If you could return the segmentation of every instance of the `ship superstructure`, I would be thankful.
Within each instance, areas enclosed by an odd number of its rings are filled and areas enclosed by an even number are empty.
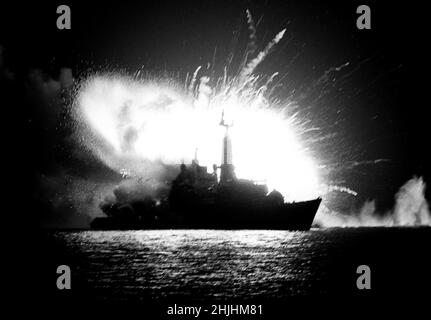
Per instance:
[[[274,189],[269,194],[267,186],[250,180],[238,179],[235,174],[235,169],[232,159],[232,142],[228,131],[234,123],[226,123],[223,111],[220,123],[225,129],[222,146],[222,159],[220,167],[213,165],[213,172],[209,174],[207,167],[199,165],[196,151],[194,159],[190,165],[181,164],[179,173],[173,181],[168,197],[158,202],[154,200],[147,198],[123,204],[118,203],[102,208],[109,217],[93,219],[92,227],[98,229],[144,229],[148,228],[237,229],[271,229],[294,230],[309,230],[321,201],[320,197],[309,201],[286,203],[281,193]]]

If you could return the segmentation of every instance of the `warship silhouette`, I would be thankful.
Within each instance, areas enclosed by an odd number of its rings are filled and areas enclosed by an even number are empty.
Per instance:
[[[107,216],[95,218],[91,223],[92,229],[107,230],[156,229],[263,229],[286,230],[309,230],[321,202],[321,198],[307,201],[286,203],[281,193],[276,190],[269,192],[267,186],[250,180],[238,179],[235,174],[235,169],[232,163],[232,143],[229,133],[229,129],[233,124],[226,124],[223,111],[220,124],[224,129],[222,162],[220,166],[213,165],[213,172],[208,174],[207,167],[200,166],[196,156],[190,165],[181,164],[179,173],[173,181],[167,198],[157,201],[149,197],[132,201],[107,204],[100,206]]]

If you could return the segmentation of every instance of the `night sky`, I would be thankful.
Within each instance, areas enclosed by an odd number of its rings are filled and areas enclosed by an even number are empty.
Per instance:
[[[98,71],[119,71],[132,74],[143,66],[145,71],[159,75],[167,74],[181,81],[199,65],[215,62],[212,74],[219,76],[229,61],[229,74],[237,73],[248,39],[246,8],[250,10],[257,24],[257,48],[262,49],[282,28],[287,28],[284,39],[255,72],[265,74],[280,72],[282,84],[275,93],[282,98],[291,98],[298,103],[300,114],[315,130],[305,134],[311,153],[319,160],[326,183],[346,186],[358,192],[357,198],[347,194],[332,193],[328,195],[334,209],[346,210],[359,205],[366,199],[376,199],[379,210],[386,210],[393,206],[394,196],[402,184],[415,175],[431,181],[429,170],[428,71],[428,60],[425,9],[415,4],[386,4],[381,1],[332,1],[325,3],[317,1],[141,1],[134,3],[101,1],[89,3],[73,1],[64,2],[44,1],[43,4],[0,4],[1,75],[3,122],[6,126],[4,140],[11,144],[10,152],[18,169],[14,171],[17,188],[24,183],[31,195],[29,205],[37,207],[47,195],[38,193],[40,175],[71,176],[100,181],[108,176],[115,180],[115,174],[89,155],[79,155],[69,135],[73,129],[69,122],[66,104],[69,98],[61,89],[72,87],[72,82]],[[372,30],[356,29],[356,7],[362,4],[370,5],[372,13]],[[72,30],[56,29],[56,9],[59,4],[69,4],[72,15]],[[33,215],[36,224],[40,217]]]

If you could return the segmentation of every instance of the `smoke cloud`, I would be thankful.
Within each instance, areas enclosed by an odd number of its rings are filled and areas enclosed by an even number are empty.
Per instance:
[[[33,196],[39,200],[41,209],[39,222],[41,227],[48,228],[84,228],[88,227],[92,219],[102,214],[98,206],[108,194],[112,193],[115,184],[111,182],[102,182],[78,177],[74,175],[66,174],[62,175],[40,175],[38,187],[35,194]]]

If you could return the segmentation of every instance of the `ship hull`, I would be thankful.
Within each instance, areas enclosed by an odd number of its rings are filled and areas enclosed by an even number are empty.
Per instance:
[[[239,229],[286,230],[309,230],[319,207],[321,199],[319,198],[314,200],[284,204],[277,206],[272,206],[256,208],[250,207],[214,206],[204,205],[177,211],[171,210],[162,211],[155,215],[154,219],[150,218],[146,219],[141,217],[140,219],[134,217],[124,218],[106,217],[94,219],[91,224],[92,229],[103,230],[179,229],[224,229],[228,230]]]

